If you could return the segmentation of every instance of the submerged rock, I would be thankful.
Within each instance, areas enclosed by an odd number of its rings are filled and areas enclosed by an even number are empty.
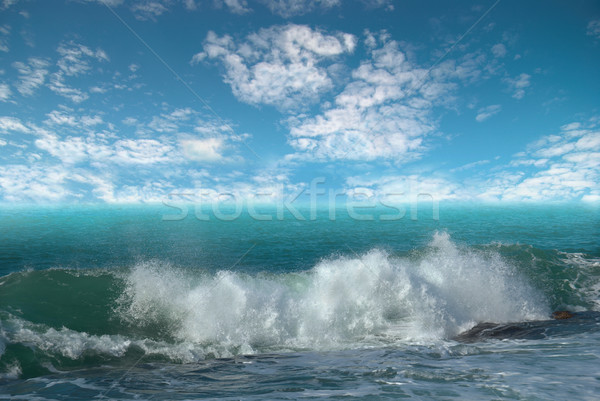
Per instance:
[[[574,314],[568,311],[557,311],[552,313],[552,317],[557,320],[573,318]]]
[[[600,312],[589,311],[585,312],[573,313],[566,311],[559,311],[552,314],[553,319],[537,321],[507,323],[503,324],[486,322],[478,324],[471,329],[460,334],[453,339],[457,341],[468,343],[484,341],[491,339],[529,339],[533,340],[538,339],[542,339],[554,336],[564,336],[593,331],[600,331]]]

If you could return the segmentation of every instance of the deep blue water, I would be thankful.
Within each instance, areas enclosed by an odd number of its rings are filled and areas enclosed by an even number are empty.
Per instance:
[[[600,392],[600,327],[596,317],[571,326],[545,323],[553,310],[600,312],[600,208],[595,204],[440,205],[439,214],[426,205],[419,205],[419,210],[363,209],[353,219],[344,208],[337,210],[297,208],[302,218],[264,206],[258,218],[223,207],[222,218],[189,207],[187,216],[175,208],[164,206],[5,206],[0,209],[0,398],[29,399],[301,399],[348,398],[389,399],[595,399]],[[505,323],[541,322],[536,336],[510,336],[465,343],[455,337],[481,322]]]

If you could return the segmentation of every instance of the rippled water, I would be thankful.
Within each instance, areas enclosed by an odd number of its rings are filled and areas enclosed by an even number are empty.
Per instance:
[[[233,221],[200,221],[190,217],[180,221],[162,221],[167,210],[156,207],[3,208],[0,217],[0,399],[194,399],[203,398],[286,399],[357,398],[380,399],[596,399],[600,391],[600,248],[600,214],[597,208],[579,205],[480,207],[454,205],[440,210],[439,221],[424,213],[417,219],[358,221],[341,214],[333,222],[320,213],[315,220],[299,221],[291,218],[257,221],[245,215]],[[483,322],[512,325],[507,335],[481,337],[472,342],[458,341],[455,336]],[[581,312],[570,324],[549,320],[553,309]]]

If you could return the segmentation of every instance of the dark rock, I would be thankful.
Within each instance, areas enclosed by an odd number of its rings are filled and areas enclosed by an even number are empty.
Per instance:
[[[573,313],[572,313],[568,311],[556,311],[552,313],[552,317],[555,319],[559,320],[564,319],[569,319],[573,317],[574,316]]]
[[[492,323],[488,322],[480,323],[471,329],[457,335],[454,340],[461,342],[468,343],[479,342],[489,340],[522,339],[532,340],[541,339],[558,336],[568,336],[586,332],[593,332],[600,331],[600,312],[590,311],[573,313],[566,311],[558,311],[552,314],[552,319],[539,321],[533,321],[506,323]]]

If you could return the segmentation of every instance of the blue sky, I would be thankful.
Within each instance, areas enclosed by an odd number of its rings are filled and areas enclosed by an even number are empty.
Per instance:
[[[600,201],[600,3],[592,1],[546,2],[485,1],[475,2],[359,0],[221,0],[207,1],[145,0],[49,1],[4,0],[0,8],[0,200],[6,203],[100,202],[115,203],[160,202],[172,196],[227,198],[226,193],[265,202],[301,192],[317,180],[322,187],[349,196],[395,196],[400,201],[425,192],[437,200],[510,201]]]

